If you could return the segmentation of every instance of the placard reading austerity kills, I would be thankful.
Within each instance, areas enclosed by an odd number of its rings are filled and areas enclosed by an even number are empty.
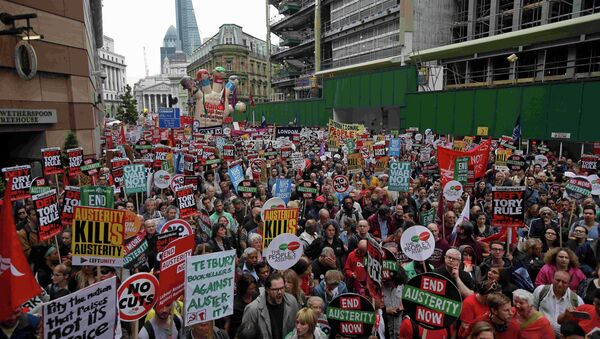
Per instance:
[[[185,322],[186,326],[221,318],[233,314],[234,283],[235,267],[235,250],[221,252],[189,257],[186,264],[185,287]]]
[[[114,266],[119,267],[123,266],[124,224],[124,218],[125,212],[122,210],[117,210],[76,206],[74,210],[73,222],[72,259],[73,264],[78,265],[107,266]]]
[[[281,234],[286,233],[296,234],[296,232],[298,221],[298,209],[290,208],[284,209],[272,209],[264,211],[263,242],[263,248],[268,248],[270,242],[276,237]]]

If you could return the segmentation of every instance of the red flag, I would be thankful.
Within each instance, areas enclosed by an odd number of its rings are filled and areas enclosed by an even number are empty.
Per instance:
[[[443,188],[447,182],[453,180],[455,161],[457,157],[469,157],[469,163],[468,167],[470,179],[471,179],[471,172],[475,179],[482,177],[485,175],[490,149],[491,139],[481,141],[481,144],[473,149],[465,152],[457,151],[439,146],[437,147],[439,170]]]
[[[126,145],[127,143],[125,136],[124,125],[125,124],[121,124],[120,131],[120,144],[122,145]]]
[[[12,204],[10,203],[11,185],[7,185],[4,198],[4,202],[0,214],[0,291],[2,291],[2,298],[0,298],[0,321],[8,318],[22,304],[33,297],[41,294],[41,289],[37,281],[35,280],[20,244],[17,234],[12,212]]]

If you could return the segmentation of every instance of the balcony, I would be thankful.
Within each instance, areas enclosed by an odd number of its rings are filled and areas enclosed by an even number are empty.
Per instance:
[[[291,15],[298,12],[302,7],[300,1],[296,0],[291,0],[289,1],[282,1],[279,6],[278,8],[279,14],[284,15]]]

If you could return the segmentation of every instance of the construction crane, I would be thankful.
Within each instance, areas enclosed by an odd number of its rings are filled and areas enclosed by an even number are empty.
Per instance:
[[[144,45],[143,48],[144,59],[145,69],[145,74],[147,78],[149,75],[149,69],[147,59],[146,53],[146,49]]]

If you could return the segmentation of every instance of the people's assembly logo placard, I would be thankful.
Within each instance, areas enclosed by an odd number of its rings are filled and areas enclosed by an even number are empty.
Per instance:
[[[400,244],[403,253],[409,258],[416,261],[423,261],[428,259],[433,254],[435,247],[435,239],[430,230],[423,226],[416,225],[410,227],[402,233]]]
[[[287,233],[283,233],[274,238],[270,243],[264,255],[269,265],[276,270],[285,270],[290,268],[298,262],[303,253],[303,247],[299,238],[293,234]]]
[[[456,201],[462,196],[463,192],[463,186],[460,182],[455,180],[450,180],[452,181],[447,182],[445,186],[444,185],[443,195],[446,200],[452,202]]]

